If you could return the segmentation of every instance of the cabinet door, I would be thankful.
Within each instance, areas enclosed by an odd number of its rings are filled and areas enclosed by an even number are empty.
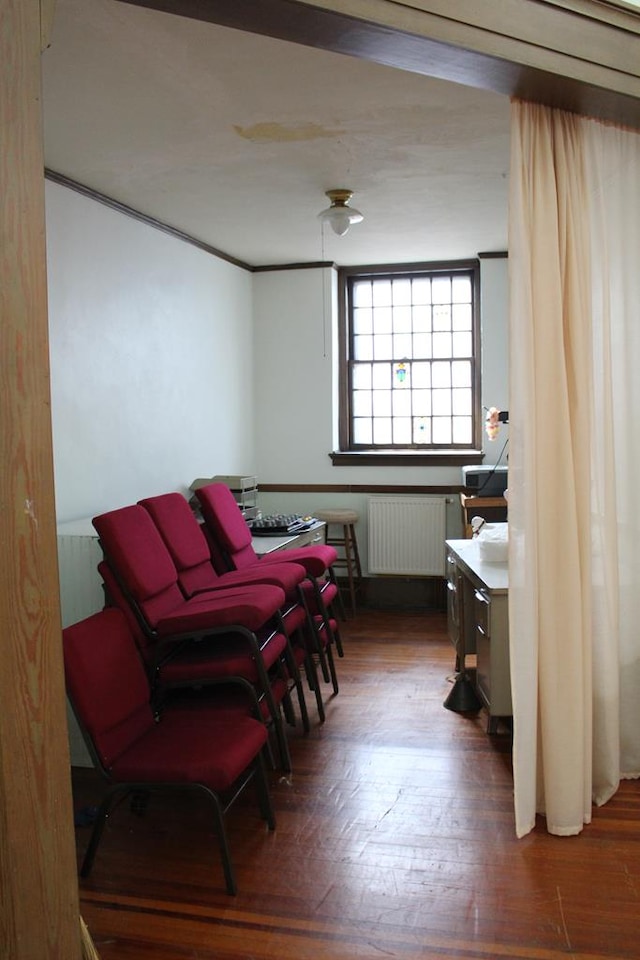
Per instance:
[[[488,595],[481,590],[475,590],[474,595],[474,616],[477,662],[476,683],[478,691],[491,714],[491,601]]]
[[[458,652],[460,633],[460,620],[459,611],[460,599],[458,587],[459,575],[458,569],[454,558],[449,554],[447,558],[447,622],[449,638],[457,653]]]

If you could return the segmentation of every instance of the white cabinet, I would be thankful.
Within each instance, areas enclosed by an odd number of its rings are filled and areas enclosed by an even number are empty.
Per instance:
[[[447,540],[447,579],[449,635],[458,653],[461,631],[464,631],[466,654],[476,653],[475,688],[488,714],[488,731],[492,733],[496,731],[499,718],[512,717],[509,651],[508,599],[508,563],[489,563],[480,559],[477,540]]]

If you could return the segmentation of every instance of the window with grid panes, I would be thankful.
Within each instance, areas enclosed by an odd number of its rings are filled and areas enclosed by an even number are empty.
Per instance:
[[[479,267],[477,260],[416,267],[345,268],[341,271],[345,312],[345,369],[347,388],[343,395],[348,409],[343,412],[343,450],[455,450],[475,447],[477,439],[479,368],[477,326]]]

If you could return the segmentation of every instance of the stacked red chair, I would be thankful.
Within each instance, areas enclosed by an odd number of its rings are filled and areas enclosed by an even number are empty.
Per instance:
[[[267,737],[265,726],[246,712],[231,711],[214,700],[202,700],[196,708],[167,708],[158,716],[151,710],[149,682],[124,615],[118,608],[109,608],[63,630],[63,648],[67,693],[95,765],[109,785],[98,811],[91,837],[80,871],[83,877],[90,873],[108,815],[119,796],[157,790],[194,790],[206,794],[212,802],[213,821],[223,864],[227,893],[236,894],[237,884],[225,828],[224,813],[239,794],[252,780],[257,786],[261,814],[272,831],[276,827],[263,761]]]
[[[253,547],[251,531],[230,489],[222,483],[211,483],[198,488],[195,492],[201,511],[214,562],[222,570],[246,570],[281,562],[281,557],[276,554],[259,557]],[[330,649],[331,642],[335,642],[338,653],[342,656],[342,647],[336,617],[332,612],[333,605],[339,598],[339,592],[333,569],[337,556],[335,548],[325,544],[313,544],[286,551],[287,561],[302,564],[307,572],[307,580],[304,587],[307,605],[317,619],[318,630],[326,636],[324,649]],[[326,664],[322,670],[326,678]],[[335,670],[332,679],[336,683]]]
[[[284,769],[290,769],[290,757],[282,720],[281,705],[291,723],[294,719],[289,694],[289,677],[296,689],[305,728],[309,724],[301,681],[287,636],[279,627],[279,613],[285,601],[284,590],[272,584],[238,585],[185,598],[180,590],[177,571],[164,542],[147,511],[137,504],[103,514],[93,519],[109,570],[117,584],[120,601],[128,606],[145,640],[141,648],[155,692],[158,684],[189,687],[235,680],[253,685],[267,704]]]
[[[285,594],[285,602],[280,612],[283,627],[292,644],[293,653],[299,668],[304,668],[309,684],[315,695],[320,721],[324,721],[325,715],[322,697],[312,654],[316,648],[316,624],[306,606],[305,597],[299,588],[307,576],[305,568],[298,563],[287,562],[287,556],[282,556],[281,562],[219,574],[214,567],[207,538],[186,499],[179,493],[169,493],[138,501],[146,509],[163,539],[177,570],[179,585],[186,598],[198,596],[230,586],[242,586],[265,583],[280,586]]]

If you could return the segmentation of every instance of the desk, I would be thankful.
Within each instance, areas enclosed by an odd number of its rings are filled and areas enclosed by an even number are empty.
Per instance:
[[[324,543],[325,522],[316,520],[310,525],[309,529],[297,534],[276,536],[253,536],[252,545],[255,553],[261,556],[284,550],[296,548],[315,543]]]
[[[447,557],[448,623],[449,635],[457,654],[461,646],[466,654],[476,652],[475,688],[489,716],[488,733],[495,733],[499,717],[510,717],[512,713],[510,678],[508,614],[508,563],[487,562],[480,558],[477,539],[446,540]]]
[[[475,516],[479,516],[490,522],[504,522],[507,518],[507,500],[503,497],[485,497],[469,495],[460,492],[460,497],[465,537],[471,538],[472,534],[471,525],[471,519]]]

